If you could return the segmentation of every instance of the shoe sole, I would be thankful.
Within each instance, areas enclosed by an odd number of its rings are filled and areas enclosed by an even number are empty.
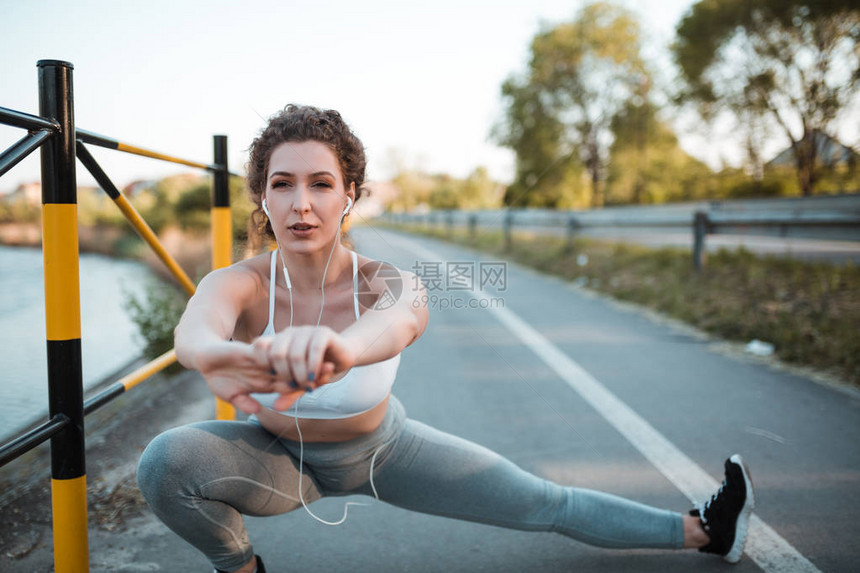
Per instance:
[[[741,469],[745,484],[746,492],[746,497],[744,505],[739,514],[736,523],[735,538],[731,548],[727,554],[723,556],[724,560],[730,563],[736,563],[741,559],[747,539],[750,517],[755,505],[755,499],[753,483],[747,466],[740,455],[736,454],[730,457],[730,461],[738,465]]]

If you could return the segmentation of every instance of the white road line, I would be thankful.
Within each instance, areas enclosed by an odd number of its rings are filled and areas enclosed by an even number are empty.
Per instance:
[[[491,313],[551,368],[573,389],[614,427],[648,460],[692,502],[699,502],[706,499],[719,487],[719,483],[634,411],[545,337],[507,308],[495,308],[488,304],[486,309]],[[822,573],[817,568],[776,532],[754,514],[751,519],[749,536],[745,553],[764,571],[770,573]],[[443,263],[445,258],[398,234],[398,244],[425,260]],[[468,292],[470,296],[480,300],[489,298],[480,293]]]

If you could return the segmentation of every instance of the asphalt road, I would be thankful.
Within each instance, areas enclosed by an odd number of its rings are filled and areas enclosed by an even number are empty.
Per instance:
[[[705,495],[722,479],[722,462],[736,451],[748,460],[757,489],[758,504],[749,553],[732,571],[857,571],[860,504],[860,394],[821,385],[804,376],[726,352],[720,343],[561,282],[513,265],[504,268],[505,287],[458,282],[432,290],[430,325],[422,338],[404,352],[395,391],[411,417],[492,448],[528,470],[560,483],[598,489],[682,512],[690,507],[689,497]],[[250,536],[270,571],[474,572],[650,571],[726,571],[730,567],[720,559],[691,551],[609,550],[590,547],[555,534],[519,532],[412,513],[373,501],[370,506],[352,508],[346,524],[334,528],[317,523],[301,510],[279,517],[247,519]],[[112,559],[111,571],[210,571],[204,559],[153,519],[146,516],[132,521],[126,531],[114,537],[98,534],[91,543],[95,565],[122,545],[121,559]],[[423,274],[437,265],[444,271],[447,262],[495,268],[496,261],[452,245],[367,227],[353,229],[357,251],[410,270],[421,260]],[[314,503],[316,514],[339,518],[344,498]],[[492,303],[495,309],[468,308]]]

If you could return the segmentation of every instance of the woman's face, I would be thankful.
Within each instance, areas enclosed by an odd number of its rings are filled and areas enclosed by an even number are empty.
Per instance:
[[[284,142],[275,148],[270,157],[264,196],[268,208],[271,225],[282,247],[295,252],[312,252],[327,245],[339,232],[342,213],[347,204],[347,197],[354,197],[354,183],[348,189],[344,189],[343,178],[336,155],[327,145],[316,141]]]

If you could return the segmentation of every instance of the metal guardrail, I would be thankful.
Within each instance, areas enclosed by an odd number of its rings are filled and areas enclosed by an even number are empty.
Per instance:
[[[50,439],[51,445],[53,528],[55,572],[79,572],[89,571],[85,457],[84,417],[176,361],[175,351],[171,350],[115,383],[85,402],[83,395],[81,360],[80,298],[77,221],[77,189],[75,162],[76,156],[116,204],[136,231],[164,263],[189,295],[195,293],[195,285],[174,259],[164,248],[153,231],[116,187],[86,148],[85,143],[207,170],[214,174],[212,205],[213,268],[230,265],[232,256],[232,232],[228,185],[230,173],[227,166],[227,137],[214,135],[214,163],[208,164],[188,160],[134,146],[77,128],[74,123],[73,68],[72,63],[56,60],[41,60],[37,63],[39,82],[39,116],[0,107],[0,123],[28,130],[28,134],[0,154],[0,177],[36,149],[41,149],[42,177],[42,221],[48,361],[49,419],[37,427],[14,438],[0,448],[0,467]],[[219,419],[235,419],[235,411],[230,404],[218,400],[216,410]]]
[[[418,224],[426,226],[444,226],[450,229],[467,227],[473,235],[478,228],[502,230],[506,248],[510,249],[513,239],[512,233],[516,228],[564,233],[570,246],[581,232],[589,228],[664,229],[691,230],[693,238],[692,261],[696,270],[704,266],[705,242],[707,235],[728,234],[770,235],[856,241],[860,241],[860,193],[833,196],[830,201],[821,197],[805,199],[700,202],[662,206],[634,207],[613,207],[592,211],[555,210],[543,209],[465,210],[442,210],[423,213],[385,213],[381,219],[398,224]]]

